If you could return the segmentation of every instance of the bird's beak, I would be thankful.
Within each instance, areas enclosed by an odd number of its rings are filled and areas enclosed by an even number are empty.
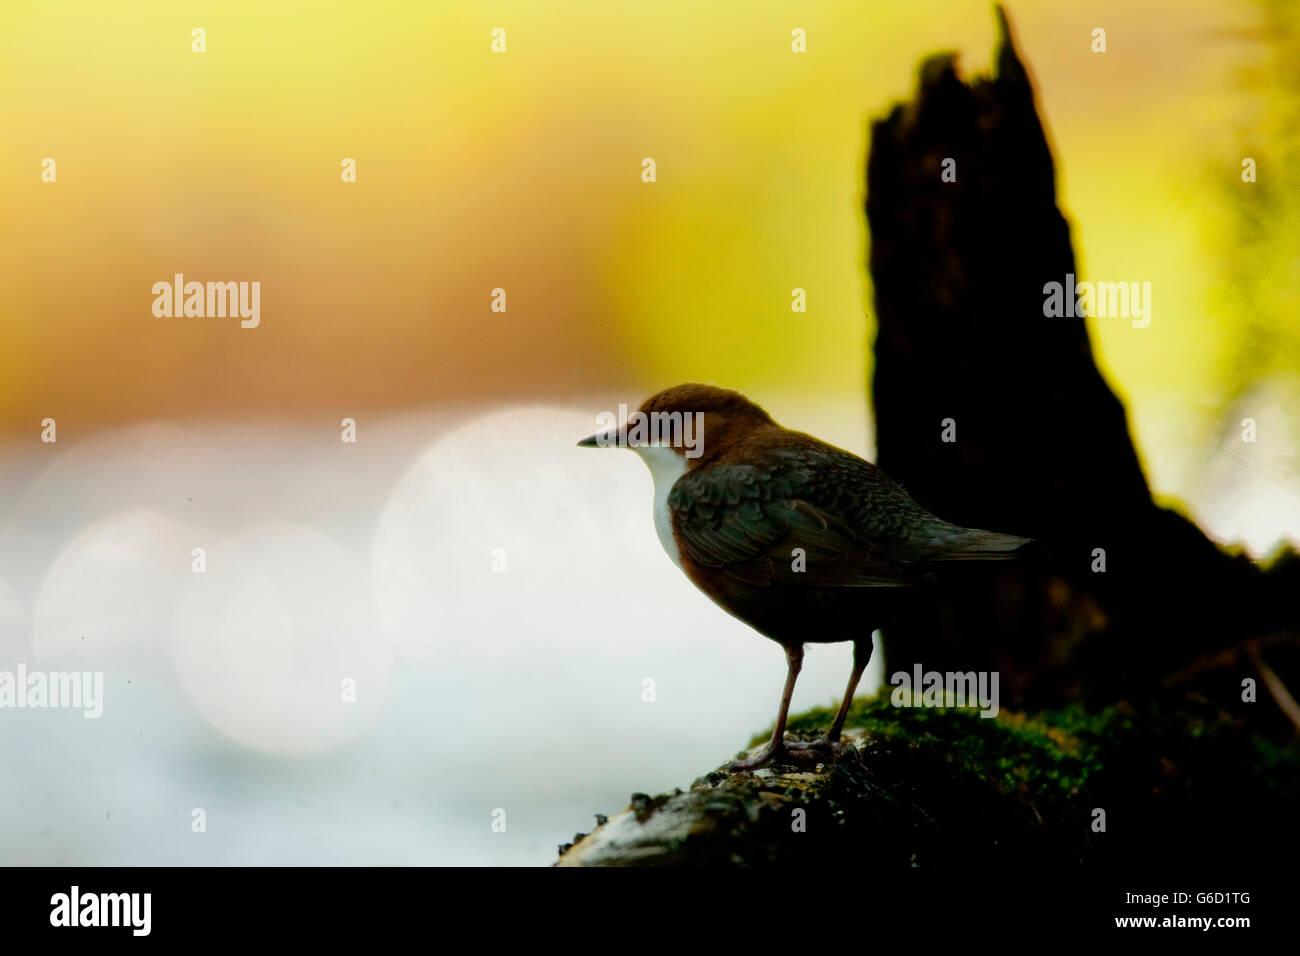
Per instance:
[[[603,432],[599,432],[581,440],[577,443],[577,447],[626,447],[626,432],[616,427]]]

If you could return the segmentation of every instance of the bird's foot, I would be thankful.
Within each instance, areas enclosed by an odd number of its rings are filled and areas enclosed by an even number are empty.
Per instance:
[[[730,761],[723,766],[728,772],[745,771],[750,771],[762,768],[773,762],[779,762],[785,755],[785,745],[775,746],[769,743],[760,750],[758,754],[747,758]]]
[[[843,751],[843,744],[838,740],[833,740],[824,736],[816,740],[808,742],[800,741],[785,741],[785,748],[792,752],[799,753],[810,753],[822,756],[837,756]]]
[[[756,770],[772,764],[793,764],[800,765],[812,763],[836,756],[842,751],[842,744],[824,737],[814,741],[784,741],[775,745],[769,743],[756,755],[743,759],[731,761],[724,768],[730,772]]]

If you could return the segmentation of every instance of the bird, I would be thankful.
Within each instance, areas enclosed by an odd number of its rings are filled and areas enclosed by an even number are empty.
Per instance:
[[[798,751],[838,752],[849,707],[872,652],[872,631],[897,619],[912,595],[935,581],[940,569],[957,563],[1013,560],[1035,542],[1028,538],[960,526],[935,517],[873,463],[807,434],[781,427],[764,409],[738,392],[713,385],[689,383],[668,388],[647,398],[630,417],[578,442],[579,447],[616,447],[632,449],[648,466],[654,484],[653,517],[658,539],[671,560],[713,603],[785,649],[787,672],[772,737],[756,755],[728,763],[731,771],[753,770],[775,762],[790,761]],[[825,736],[811,743],[784,740],[792,694],[804,660],[804,644],[852,642],[853,664],[844,697]]]

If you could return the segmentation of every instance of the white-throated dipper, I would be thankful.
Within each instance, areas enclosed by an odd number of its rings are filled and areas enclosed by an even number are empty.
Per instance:
[[[895,617],[902,594],[932,579],[941,566],[954,562],[1007,560],[1032,542],[1026,538],[957,526],[932,515],[872,463],[806,434],[781,428],[763,409],[735,391],[699,384],[682,384],[653,395],[628,419],[577,443],[584,447],[630,447],[646,462],[654,480],[654,524],[665,551],[695,585],[722,608],[785,648],[788,670],[772,740],[756,757],[730,763],[731,770],[759,767],[793,749],[834,749],[838,744],[850,703],[872,652],[872,631]],[[854,644],[853,665],[845,695],[825,739],[809,744],[784,741],[785,723],[805,644],[846,642]]]

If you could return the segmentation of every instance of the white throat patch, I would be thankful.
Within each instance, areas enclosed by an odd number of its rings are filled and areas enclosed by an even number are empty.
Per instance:
[[[671,517],[667,502],[668,495],[673,485],[688,469],[684,456],[674,449],[666,446],[639,445],[631,447],[649,467],[654,485],[654,498],[653,511],[655,528],[662,547],[675,564],[681,567],[680,555],[672,532]]]

